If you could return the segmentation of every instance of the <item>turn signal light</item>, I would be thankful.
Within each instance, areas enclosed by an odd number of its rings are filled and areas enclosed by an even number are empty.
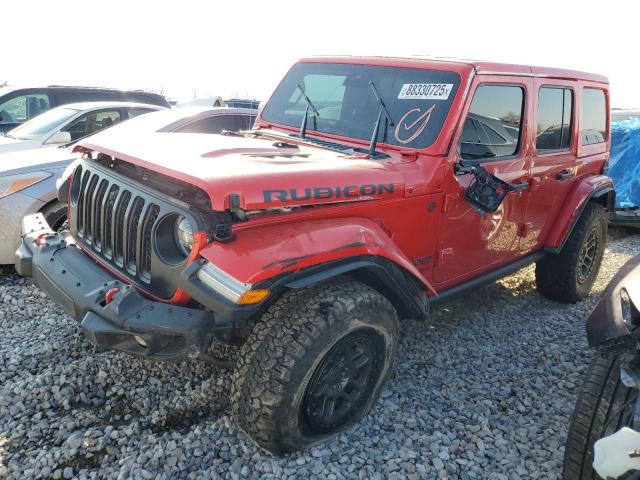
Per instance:
[[[258,303],[266,298],[270,294],[270,290],[264,289],[259,289],[257,290],[250,290],[243,293],[236,303],[239,305],[249,305]]]

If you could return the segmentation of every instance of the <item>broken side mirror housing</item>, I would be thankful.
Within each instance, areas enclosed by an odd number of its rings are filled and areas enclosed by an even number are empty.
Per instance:
[[[476,211],[482,215],[486,213],[492,213],[496,211],[504,199],[508,192],[512,189],[510,185],[490,173],[478,163],[461,160],[454,165],[454,171],[456,175],[474,174],[474,178],[470,184],[465,190],[464,198]]]

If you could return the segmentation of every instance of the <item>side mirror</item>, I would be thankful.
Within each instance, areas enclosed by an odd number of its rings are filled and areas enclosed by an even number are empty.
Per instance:
[[[62,144],[69,143],[72,139],[71,135],[69,132],[63,131],[58,131],[46,140],[45,144]]]

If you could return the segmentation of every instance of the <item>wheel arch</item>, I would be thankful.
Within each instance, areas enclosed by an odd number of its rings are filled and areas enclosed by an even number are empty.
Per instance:
[[[360,255],[313,267],[298,272],[281,282],[283,290],[304,288],[339,277],[347,277],[364,284],[375,290],[389,300],[401,316],[419,316],[429,313],[425,294],[418,279],[401,267],[386,258],[373,256]]]
[[[570,235],[588,203],[592,202],[600,204],[609,212],[613,210],[615,206],[615,192],[612,180],[608,177],[603,175],[595,175],[581,179],[572,190],[564,203],[564,207],[558,214],[556,218],[556,222],[552,228],[545,242],[545,251],[552,253],[559,253],[563,247]]]

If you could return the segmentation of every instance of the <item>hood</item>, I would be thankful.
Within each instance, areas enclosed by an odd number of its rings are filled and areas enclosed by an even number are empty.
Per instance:
[[[125,129],[110,129],[93,136],[80,145],[197,186],[206,192],[211,199],[214,210],[222,211],[230,207],[230,195],[240,208],[247,210],[368,200],[379,198],[404,197],[404,182],[396,164],[390,161],[371,160],[365,155],[351,156],[303,143],[294,146],[295,139],[286,139],[286,145],[274,138],[242,136],[152,132],[132,134]]]
[[[36,148],[40,146],[40,142],[36,140],[22,140],[0,135],[0,159],[2,159],[2,154],[24,150]]]
[[[73,154],[69,148],[42,148],[40,149],[33,149],[0,155],[0,175],[14,171],[29,170],[37,170],[39,169],[48,170],[65,168],[70,162],[78,157],[78,154]]]

